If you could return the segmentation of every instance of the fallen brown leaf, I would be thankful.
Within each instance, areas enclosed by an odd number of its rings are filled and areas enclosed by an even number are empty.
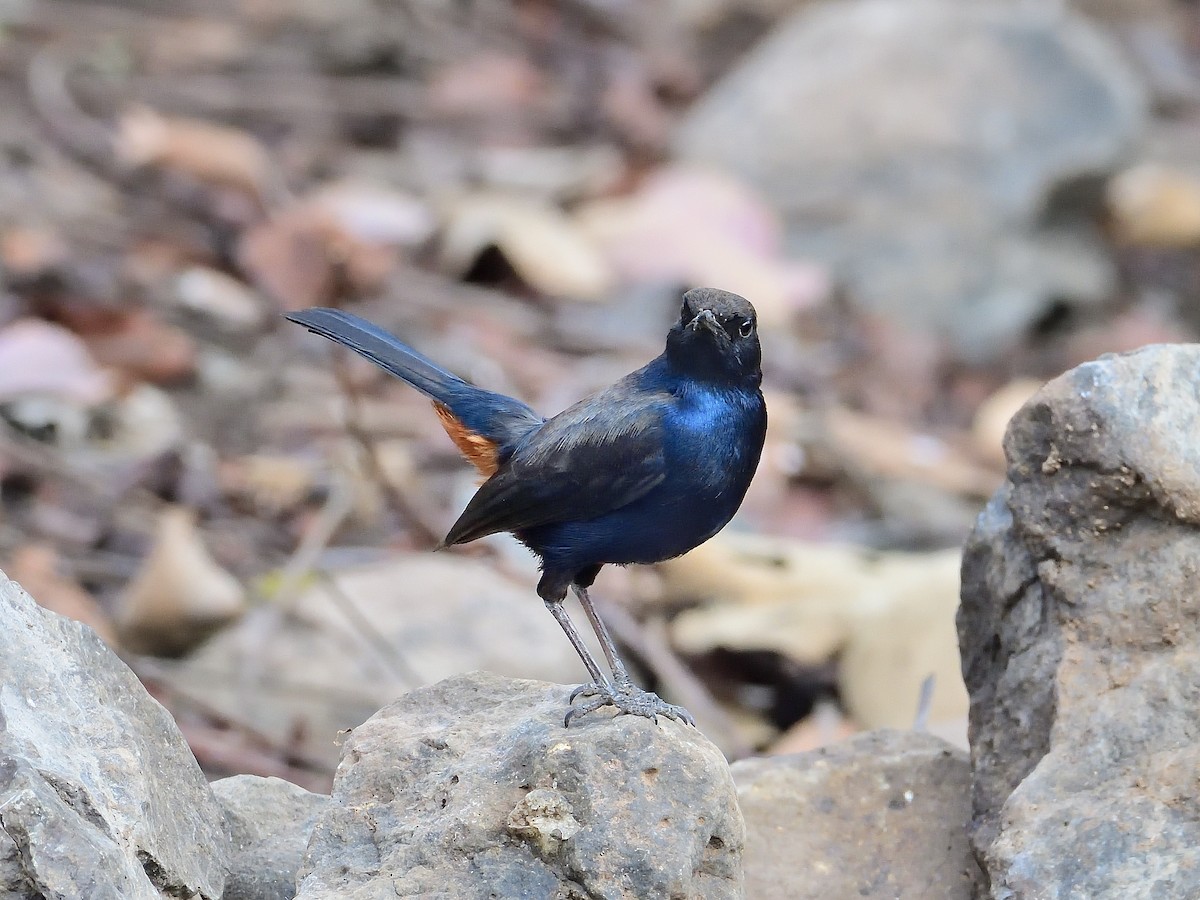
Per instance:
[[[593,240],[621,278],[630,282],[678,282],[692,286],[707,285],[733,291],[752,298],[765,327],[785,327],[795,312],[822,301],[830,291],[825,271],[814,265],[782,256],[782,223],[778,214],[747,186],[728,174],[691,166],[670,166],[656,172],[630,197],[592,202],[578,210],[577,219],[584,233]]]
[[[77,313],[60,311],[60,315],[81,337],[96,360],[102,365],[118,369],[135,379],[158,384],[176,383],[193,375],[197,364],[197,349],[192,339],[184,331],[161,320],[153,311],[146,309],[99,310],[87,311],[81,308]]]
[[[225,273],[211,268],[196,266],[182,271],[175,280],[174,289],[175,298],[181,307],[229,331],[236,332],[254,331],[265,323],[267,312],[265,305],[253,291],[240,281]]]
[[[112,378],[98,365],[85,342],[67,328],[38,319],[20,319],[0,329],[0,400],[10,400],[24,395],[45,394],[61,397],[86,406],[94,405],[112,396],[114,389]]]
[[[434,75],[429,86],[429,102],[432,109],[446,116],[494,116],[499,111],[513,111],[531,107],[547,89],[546,79],[533,63],[521,56],[492,54],[471,57],[449,65]]]
[[[0,261],[9,277],[30,278],[52,270],[65,262],[68,254],[68,249],[60,234],[53,228],[29,226],[19,226],[5,229],[0,235]]]
[[[834,455],[856,474],[872,478],[918,481],[951,493],[982,497],[988,497],[998,486],[999,476],[995,469],[978,464],[957,446],[930,434],[915,431],[901,423],[842,408],[834,408],[825,412],[822,419],[826,438]]]
[[[95,598],[74,581],[59,572],[57,554],[53,547],[44,543],[29,543],[16,548],[5,568],[9,577],[16,581],[44,608],[89,626],[110,646],[117,646],[115,630],[111,618]]]
[[[213,185],[234,187],[260,199],[267,195],[272,169],[269,154],[256,138],[241,130],[203,120],[167,117],[146,106],[135,106],[126,111],[120,121],[114,147],[118,160],[131,168],[150,166],[174,171]]]
[[[849,713],[863,727],[907,727],[913,723],[922,681],[932,672],[937,678],[931,720],[952,719],[966,714],[967,696],[962,682],[954,617],[958,602],[960,553],[956,550],[930,553],[881,553],[856,547],[810,543],[740,534],[722,535],[682,557],[659,565],[667,602],[704,602],[681,613],[672,622],[672,640],[682,653],[701,655],[716,649],[774,651],[804,665],[823,665],[837,657],[839,691]]]
[[[273,515],[298,506],[309,497],[316,483],[316,476],[312,465],[294,457],[262,454],[229,459],[220,464],[218,478],[221,489],[225,494],[246,499],[258,514]]]
[[[238,251],[239,264],[251,280],[285,310],[296,310],[330,303],[343,285],[360,293],[379,289],[399,261],[398,249],[393,245],[362,240],[344,229],[332,211],[317,203],[300,203],[248,230],[242,237]]]
[[[611,290],[614,281],[612,270],[591,239],[569,218],[552,206],[522,196],[494,193],[479,193],[465,196],[449,204],[440,249],[440,263],[443,269],[456,275],[464,274],[487,248],[495,246],[523,281],[543,294],[568,299],[600,300]]]
[[[972,426],[971,435],[975,450],[980,458],[1002,469],[1005,464],[1003,441],[1009,420],[1045,382],[1037,379],[1021,378],[1010,382],[989,396],[976,410]]]
[[[178,655],[197,645],[213,633],[240,617],[246,607],[245,590],[237,580],[212,559],[196,526],[194,511],[181,507],[170,507],[161,514],[154,543],[140,570],[122,596],[116,615],[121,644],[133,652],[169,656]]]
[[[1126,243],[1159,247],[1184,247],[1200,245],[1200,177],[1158,164],[1144,163],[1125,170],[1112,179],[1108,188],[1108,202],[1117,235]]]

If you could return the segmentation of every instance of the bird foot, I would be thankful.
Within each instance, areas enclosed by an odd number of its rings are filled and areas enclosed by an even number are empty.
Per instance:
[[[586,703],[568,710],[564,719],[564,726],[568,728],[571,720],[610,705],[617,707],[617,715],[630,714],[652,719],[656,722],[659,715],[694,726],[694,718],[683,707],[667,703],[653,693],[640,689],[630,681],[620,682],[613,684],[599,684],[593,683],[582,685],[572,691],[568,702],[573,704],[578,697],[588,698]]]

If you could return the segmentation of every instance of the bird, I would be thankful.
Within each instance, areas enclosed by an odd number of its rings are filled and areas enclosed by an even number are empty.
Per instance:
[[[696,724],[688,712],[635,685],[588,593],[603,565],[652,564],[682,555],[711,538],[731,520],[742,502],[759,462],[766,434],[767,412],[761,389],[761,351],[755,307],[740,295],[713,288],[694,288],[683,294],[678,321],[669,329],[663,353],[637,370],[547,419],[520,400],[480,388],[445,370],[383,329],[352,313],[330,308],[313,308],[286,314],[287,319],[352,350],[426,395],[449,438],[485,479],[439,546],[450,547],[502,532],[511,533],[539,559],[541,575],[536,591],[569,639],[592,679],[571,692],[563,724],[611,705],[621,714]],[[610,673],[606,675],[580,636],[563,605],[569,590],[576,595],[603,651]]]

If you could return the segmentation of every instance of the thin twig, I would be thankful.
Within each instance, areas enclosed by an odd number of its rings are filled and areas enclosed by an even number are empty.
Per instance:
[[[334,534],[354,508],[353,490],[346,478],[334,478],[327,498],[315,521],[306,531],[297,548],[281,568],[279,584],[276,593],[279,602],[273,606],[289,616],[294,610],[301,586],[310,573],[317,569],[317,560],[330,542]]]
[[[224,770],[228,772],[280,778],[316,793],[328,793],[332,784],[332,771],[327,767],[319,772],[291,765],[276,755],[277,751],[255,746],[246,740],[246,735],[236,730],[224,729],[196,722],[178,722],[179,728],[197,760],[203,768]]]
[[[329,771],[329,766],[325,761],[292,748],[284,747],[267,734],[179,686],[171,675],[171,666],[163,660],[140,656],[122,657],[140,680],[156,693],[165,693],[171,701],[169,705],[175,708],[182,705],[219,724],[225,729],[239,732],[255,744],[280,759],[289,759],[314,772],[324,773]],[[311,697],[313,691],[305,685],[304,694]],[[297,686],[296,693],[301,692]]]
[[[364,640],[376,653],[393,678],[407,691],[427,683],[409,664],[399,652],[398,648],[382,634],[362,612],[333,576],[326,570],[318,569],[313,572],[321,579],[335,605]]]
[[[189,677],[203,678],[206,684],[240,686],[243,680],[227,666],[196,666],[194,658],[190,661],[179,661],[140,656],[123,658],[144,682],[159,685],[209,717],[230,723],[270,743],[271,738],[247,723],[241,721],[181,687],[173,674],[186,667]],[[318,699],[328,704],[341,706],[359,704],[367,706],[377,702],[364,692],[317,683],[292,681],[273,672],[266,672],[256,686],[256,690],[279,697],[306,700]]]
[[[936,682],[936,677],[934,673],[929,673],[921,683],[919,694],[916,714],[914,719],[913,730],[919,732],[924,732],[928,730],[929,719]]]
[[[345,432],[362,449],[372,479],[383,493],[390,506],[403,517],[416,544],[428,548],[437,547],[440,543],[439,533],[427,520],[423,512],[389,479],[380,459],[374,436],[368,433],[361,425],[361,397],[350,376],[344,352],[335,352],[333,367],[334,376],[347,402],[347,412],[344,424]]]
[[[32,105],[58,141],[74,156],[106,174],[114,172],[116,168],[112,130],[105,122],[89,115],[80,108],[67,85],[73,62],[65,58],[66,48],[58,47],[41,49],[30,62],[27,75],[27,85]]]

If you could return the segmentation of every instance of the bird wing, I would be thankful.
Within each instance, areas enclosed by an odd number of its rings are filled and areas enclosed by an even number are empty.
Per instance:
[[[584,400],[552,418],[524,441],[474,496],[445,539],[445,546],[468,542],[493,533],[517,531],[557,521],[589,520],[631,503],[661,483],[666,476],[664,412],[671,399],[667,392],[638,390],[627,378],[611,387]]]

